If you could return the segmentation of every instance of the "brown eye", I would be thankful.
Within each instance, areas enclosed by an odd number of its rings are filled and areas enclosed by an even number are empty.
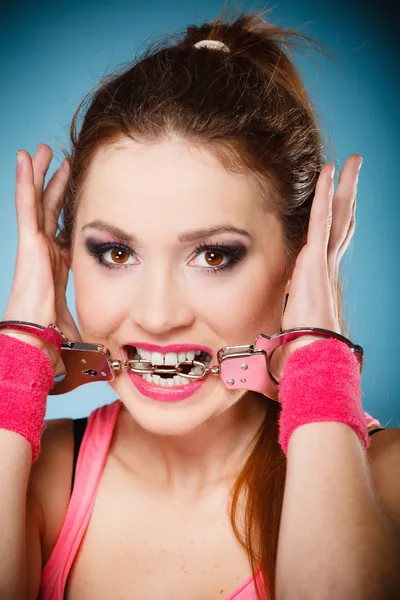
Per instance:
[[[209,250],[211,251],[205,251],[204,256],[205,260],[209,266],[216,267],[220,266],[222,263],[224,259],[224,257],[223,253]]]
[[[110,254],[112,261],[118,264],[122,264],[126,262],[126,261],[129,257],[129,253],[126,251],[119,248],[115,248],[110,251]]]

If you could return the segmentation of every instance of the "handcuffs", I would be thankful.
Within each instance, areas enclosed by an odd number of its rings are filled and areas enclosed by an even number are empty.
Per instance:
[[[321,338],[334,338],[346,344],[358,359],[361,372],[363,365],[364,351],[360,345],[353,344],[349,339],[333,331],[312,327],[295,328],[279,332],[271,336],[261,333],[256,338],[254,344],[226,346],[217,351],[217,365],[209,366],[197,360],[179,362],[175,365],[153,365],[149,360],[139,359],[115,360],[111,358],[109,349],[103,345],[69,340],[56,325],[51,324],[46,327],[33,323],[21,321],[2,321],[0,325],[0,331],[6,329],[32,334],[56,346],[65,368],[65,373],[55,377],[53,386],[48,394],[55,395],[64,394],[90,382],[103,381],[109,382],[114,380],[117,372],[126,370],[138,374],[178,374],[182,377],[194,380],[203,379],[211,375],[219,375],[228,389],[243,389],[258,392],[276,401],[279,381],[271,370],[271,360],[274,352],[283,345],[306,335]],[[183,373],[183,367],[189,365],[201,367],[201,372],[197,374]]]

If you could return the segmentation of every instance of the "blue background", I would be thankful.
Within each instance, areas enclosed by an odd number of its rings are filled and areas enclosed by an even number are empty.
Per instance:
[[[386,426],[400,427],[398,346],[399,334],[399,201],[396,182],[399,169],[399,150],[397,37],[391,25],[396,19],[384,2],[375,3],[338,0],[325,7],[321,1],[284,0],[275,6],[270,19],[278,25],[298,28],[319,40],[334,57],[333,62],[315,53],[309,59],[299,56],[300,69],[319,113],[329,156],[340,169],[349,154],[360,153],[364,158],[358,189],[356,231],[351,246],[342,262],[342,273],[345,286],[345,317],[350,329],[350,339],[364,347],[365,359],[362,383],[364,407]],[[1,139],[0,154],[1,206],[0,237],[1,267],[0,309],[3,314],[12,285],[17,238],[14,202],[15,180],[15,153],[22,147],[33,155],[38,144],[44,142],[51,146],[55,154],[49,173],[49,178],[62,160],[61,148],[68,147],[68,129],[73,113],[82,97],[105,74],[134,57],[135,52],[148,40],[153,40],[162,34],[180,32],[186,25],[212,19],[220,12],[221,3],[209,0],[178,1],[108,0],[72,0],[59,2],[39,0],[33,3],[17,2],[3,8],[0,26],[0,124]],[[107,384],[95,383],[81,388],[64,396],[49,397],[46,418],[85,416],[96,407],[116,399],[113,391]],[[268,3],[241,2],[243,9],[266,9]],[[68,286],[68,303],[75,315],[72,278]]]

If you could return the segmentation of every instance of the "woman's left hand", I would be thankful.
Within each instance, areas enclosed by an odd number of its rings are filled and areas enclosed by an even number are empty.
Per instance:
[[[340,261],[351,241],[355,227],[356,194],[359,172],[362,162],[362,156],[355,154],[348,157],[340,174],[337,189],[334,193],[334,167],[330,164],[324,165],[319,176],[311,210],[307,239],[296,260],[291,279],[287,304],[282,320],[282,330],[303,327],[317,327],[341,333],[337,306],[338,298],[339,268]],[[281,346],[283,365],[294,350],[322,338],[309,335]]]

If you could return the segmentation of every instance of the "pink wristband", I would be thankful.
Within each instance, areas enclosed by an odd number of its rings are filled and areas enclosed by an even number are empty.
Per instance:
[[[54,369],[47,357],[39,348],[7,335],[0,334],[0,429],[4,429],[18,433],[27,439],[32,447],[32,462],[36,461],[39,454],[41,437],[44,429],[47,395],[53,384],[54,378]]]
[[[358,435],[365,449],[369,447],[370,442],[361,402],[362,393],[360,387],[361,376],[359,362],[349,347],[341,341],[331,338],[316,341],[294,351],[285,364],[283,376],[280,382],[279,397],[282,407],[279,423],[279,442],[283,451],[287,452],[290,437],[294,430],[304,424],[313,422],[332,421],[341,422],[350,426]]]

